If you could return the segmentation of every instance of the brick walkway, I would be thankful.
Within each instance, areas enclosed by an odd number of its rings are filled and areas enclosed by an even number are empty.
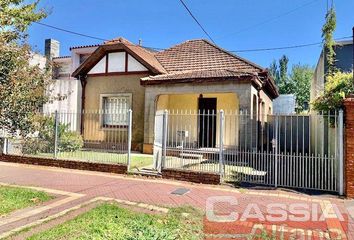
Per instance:
[[[251,204],[255,204],[249,213],[254,216],[229,223],[218,223],[205,219],[205,231],[212,240],[213,234],[225,234],[229,237],[249,232],[259,224],[269,230],[280,229],[285,236],[296,229],[311,230],[312,236],[316,236],[315,229],[323,231],[336,227],[348,233],[348,239],[354,239],[354,225],[346,209],[352,203],[332,196],[315,196],[271,190],[267,191],[253,190],[239,190],[225,186],[214,186],[202,185],[156,179],[135,178],[127,176],[93,172],[34,166],[5,163],[0,163],[0,183],[37,187],[54,190],[58,198],[45,205],[52,204],[50,208],[42,208],[39,212],[33,211],[32,216],[19,217],[12,222],[13,216],[0,220],[0,234],[55,214],[57,214],[97,197],[104,197],[168,207],[188,205],[205,210],[207,199],[219,196],[237,198],[237,205],[224,204],[219,203],[215,205],[215,213],[220,214],[229,214],[231,210],[239,213],[240,217]],[[290,206],[295,203],[310,206],[312,216],[319,216],[324,212],[329,213],[323,220],[301,222],[289,219],[275,222],[268,219],[260,220],[259,215],[267,216],[271,211],[266,208],[275,203],[282,204],[286,207],[286,213],[289,213]],[[182,196],[171,195],[171,192],[180,187],[189,188],[189,192]],[[339,214],[335,214],[335,205],[345,218],[341,221]],[[21,210],[18,215],[23,216]],[[61,204],[56,201],[62,200]],[[281,228],[282,224],[287,226]]]

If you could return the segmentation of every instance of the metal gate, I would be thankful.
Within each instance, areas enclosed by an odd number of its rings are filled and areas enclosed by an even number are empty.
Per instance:
[[[222,111],[215,112],[211,111],[204,112],[184,110],[186,111],[167,111],[159,114],[161,122],[155,126],[155,134],[160,137],[160,150],[163,167],[206,172],[213,172],[221,174],[223,181],[228,182],[245,183],[270,186],[318,190],[343,193],[343,112],[296,115],[254,115],[246,112]],[[212,127],[217,129],[211,131]]]

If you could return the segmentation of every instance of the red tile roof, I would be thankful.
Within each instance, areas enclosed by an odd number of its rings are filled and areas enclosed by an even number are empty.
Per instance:
[[[195,70],[213,70],[228,69],[236,71],[259,72],[265,71],[263,68],[240,57],[232,54],[206,40],[200,39],[202,40],[190,40],[170,48],[161,52],[156,53],[156,57],[163,66],[169,73],[171,72]]]
[[[141,79],[142,84],[160,84],[166,82],[189,82],[193,81],[198,82],[202,80],[214,81],[215,79],[252,80],[256,78],[264,83],[272,91],[274,96],[278,94],[274,83],[267,73],[265,69],[245,59],[231,53],[215,45],[204,39],[192,40],[187,41],[160,52],[156,52],[150,51],[143,47],[132,43],[122,37],[106,41],[87,59],[83,63],[73,74],[74,78],[87,73],[102,57],[106,52],[123,49],[130,53],[151,70],[153,76]]]

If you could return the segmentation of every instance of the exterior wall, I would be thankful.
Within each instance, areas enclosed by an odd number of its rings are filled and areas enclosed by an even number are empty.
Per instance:
[[[43,108],[43,112],[52,112],[57,111],[61,113],[65,112],[78,113],[81,111],[81,93],[82,89],[80,81],[73,79],[57,79],[53,81],[51,88],[51,94],[53,97],[60,96],[64,98],[63,100],[55,100],[50,103],[45,104]]]
[[[100,105],[101,99],[101,94],[107,94],[132,93],[132,102],[133,120],[132,145],[135,150],[141,150],[142,148],[144,128],[144,103],[145,95],[144,93],[145,89],[140,84],[140,78],[144,77],[148,74],[133,74],[128,75],[103,76],[87,77],[87,84],[85,90],[85,111],[88,113],[91,111],[95,112],[102,108]],[[85,140],[98,141],[108,141],[117,137],[127,136],[127,129],[105,129],[101,127],[100,119],[98,115],[92,115],[88,114],[84,120],[84,136]],[[120,130],[120,133],[116,132]]]
[[[278,98],[274,100],[273,105],[274,108],[273,111],[274,114],[287,114],[285,115],[291,114],[295,114],[296,103],[296,99],[294,94],[281,94]]]
[[[325,66],[323,52],[322,52],[318,61],[311,84],[310,98],[310,102],[314,101],[316,98],[324,88],[324,80]]]
[[[239,109],[250,109],[250,99],[252,88],[250,83],[223,82],[224,83],[216,83],[194,84],[175,84],[160,86],[162,85],[156,85],[146,86],[145,97],[145,108],[144,141],[144,153],[152,153],[152,148],[154,140],[154,125],[155,113],[157,106],[157,100],[159,95],[191,94],[196,94],[198,97],[200,93],[201,94],[205,95],[209,93],[215,94],[222,93],[235,93],[239,100]],[[159,104],[159,108],[161,109],[163,105],[167,105],[168,100],[164,96],[164,100]]]
[[[354,134],[354,98],[347,98],[344,103],[345,107],[345,127],[344,140],[345,150],[344,157],[345,155],[344,166],[344,173],[345,177],[344,179],[345,191],[345,195],[349,198],[354,198],[354,138],[352,137]]]
[[[80,65],[81,64],[80,60],[80,56],[83,55],[85,55],[93,53],[98,47],[89,47],[85,48],[80,48],[72,49],[71,54],[71,72],[75,71]]]
[[[46,65],[47,61],[46,57],[44,57],[44,56],[40,54],[34,53],[32,56],[32,57],[29,62],[31,66],[33,66],[37,65],[42,69],[44,69]]]
[[[43,112],[52,112],[57,111],[61,113],[69,112],[74,113],[79,113],[81,110],[81,97],[82,89],[80,81],[71,77],[71,58],[61,58],[53,59],[54,64],[53,69],[53,76],[54,78],[49,90],[52,102],[46,103],[43,107]],[[60,96],[60,99],[57,97]]]

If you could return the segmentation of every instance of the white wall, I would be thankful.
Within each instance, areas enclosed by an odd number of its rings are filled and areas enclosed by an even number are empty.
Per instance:
[[[46,65],[46,57],[45,57],[42,55],[35,53],[34,53],[31,58],[29,63],[30,63],[31,67],[32,66],[38,65],[41,69],[44,69]]]
[[[81,108],[81,90],[82,92],[81,84],[79,80],[71,79],[57,79],[53,81],[53,85],[50,87],[51,91],[51,96],[54,97],[60,96],[61,97],[66,97],[62,100],[55,100],[51,102],[44,105],[43,110],[45,112],[52,112],[56,111],[61,112],[76,112],[74,113],[80,112]]]

